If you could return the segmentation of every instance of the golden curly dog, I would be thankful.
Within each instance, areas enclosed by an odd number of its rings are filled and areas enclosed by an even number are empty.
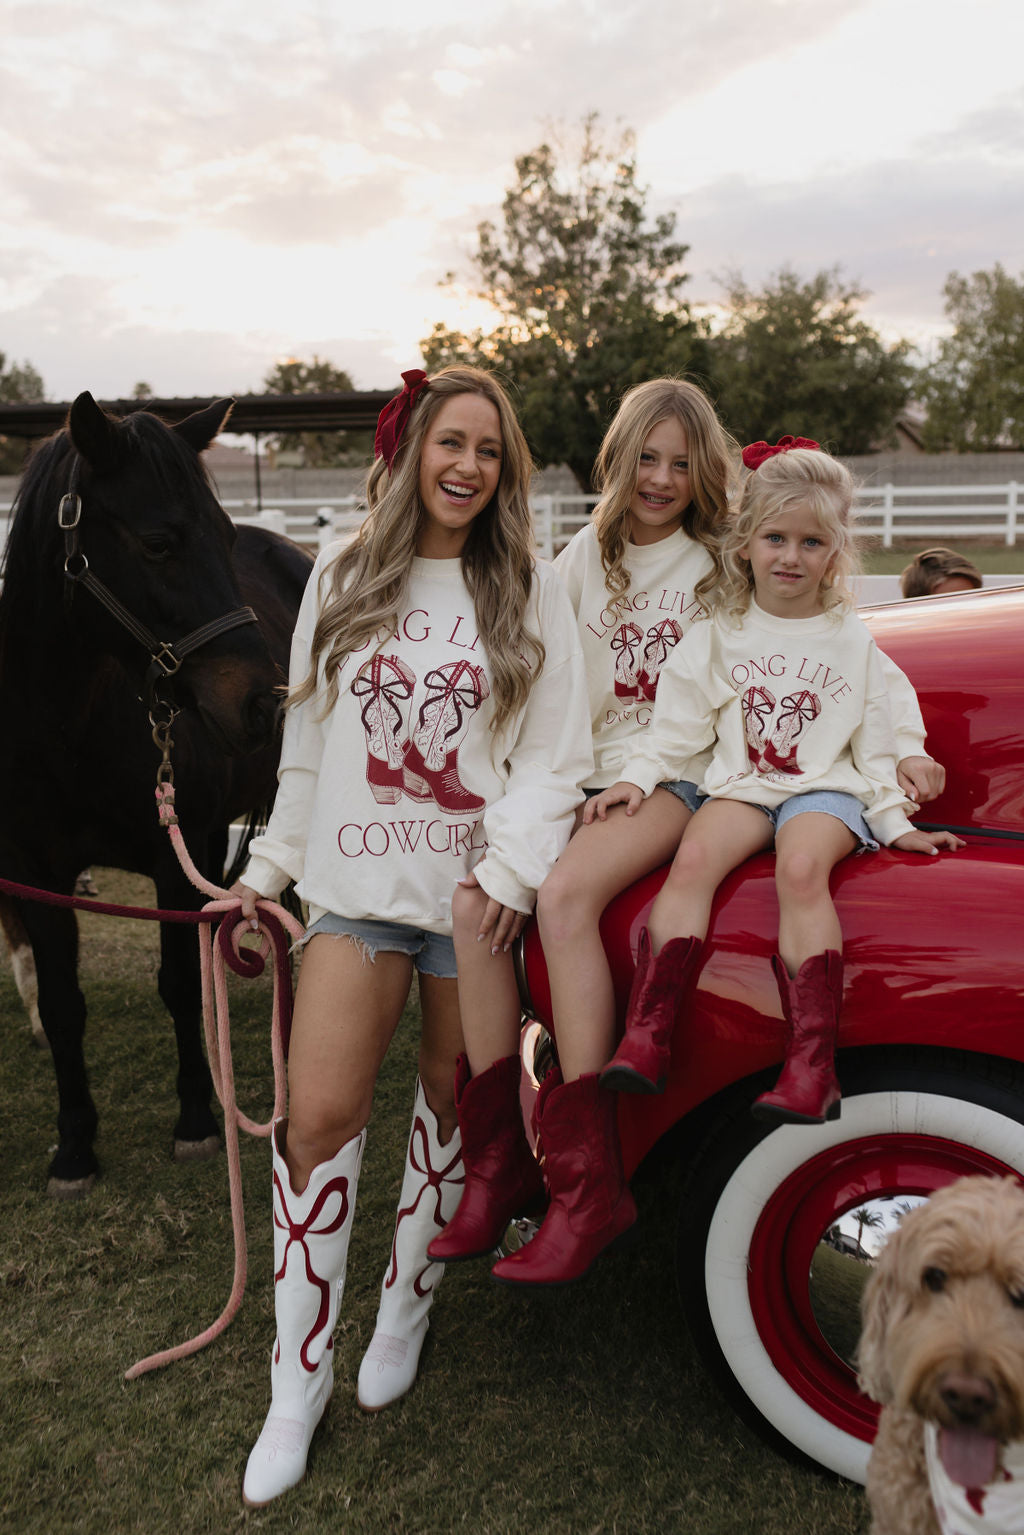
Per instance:
[[[971,1176],[942,1189],[911,1213],[888,1240],[864,1289],[864,1325],[859,1351],[861,1388],[884,1407],[868,1468],[867,1491],[873,1517],[871,1535],[1004,1535],[1024,1531],[1024,1268],[1024,1189],[1014,1180]]]

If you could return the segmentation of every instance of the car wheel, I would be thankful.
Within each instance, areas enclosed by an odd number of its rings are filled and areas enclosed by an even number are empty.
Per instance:
[[[863,1055],[839,1064],[844,1093],[840,1120],[824,1125],[766,1128],[750,1116],[751,1091],[733,1099],[695,1159],[684,1192],[678,1232],[677,1267],[681,1299],[698,1351],[741,1417],[777,1449],[862,1482],[879,1409],[858,1391],[853,1357],[859,1330],[859,1291],[870,1270],[870,1250],[907,1207],[960,1176],[981,1173],[1024,1176],[1024,1068],[1009,1062],[950,1051]],[[840,1218],[866,1209],[868,1240],[861,1248],[838,1233]]]

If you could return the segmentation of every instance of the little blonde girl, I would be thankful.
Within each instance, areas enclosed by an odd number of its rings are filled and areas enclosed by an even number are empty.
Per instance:
[[[780,951],[772,960],[789,1034],[785,1063],[776,1086],[753,1105],[756,1116],[778,1122],[817,1123],[838,1117],[841,1097],[833,1062],[842,987],[841,931],[828,886],[832,867],[855,849],[877,850],[879,843],[929,855],[963,844],[950,832],[927,833],[912,826],[905,812],[916,808],[897,780],[896,742],[884,665],[869,631],[855,614],[848,584],[855,560],[850,520],[854,486],[847,469],[809,440],[787,438],[773,448],[761,442],[744,450],[743,461],[751,472],[724,542],[724,599],[709,623],[701,625],[674,652],[662,674],[654,720],[616,784],[586,805],[585,820],[600,820],[620,802],[631,819],[659,781],[701,775],[706,799],[689,822],[641,939],[623,1043],[603,1077],[608,1086],[649,1088],[635,1062],[652,1043],[666,1052],[683,987],[698,966],[715,893],[725,876],[752,855],[775,845]]]

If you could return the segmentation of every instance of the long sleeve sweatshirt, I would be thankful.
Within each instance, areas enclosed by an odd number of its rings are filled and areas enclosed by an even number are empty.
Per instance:
[[[545,661],[522,710],[494,738],[490,670],[459,560],[417,560],[413,561],[408,593],[394,633],[378,637],[346,657],[340,669],[337,703],[323,718],[323,671],[317,696],[286,711],[277,797],[266,832],[252,841],[245,883],[271,898],[293,878],[314,920],[326,910],[342,916],[393,921],[440,933],[451,932],[451,898],[456,881],[482,862],[477,877],[489,896],[522,912],[531,910],[536,892],[571,834],[574,811],[592,767],[583,664],[571,607],[551,567],[537,564],[526,626],[544,641]],[[312,637],[321,605],[330,595],[330,566],[343,546],[333,543],[317,559],[301,605],[292,642],[290,681],[296,687],[309,673]]]
[[[722,613],[695,628],[683,645],[677,646],[661,674],[654,719],[620,776],[648,793],[662,780],[692,777],[691,764],[711,749],[702,783],[708,795],[775,807],[796,793],[834,789],[858,797],[873,835],[886,845],[913,828],[905,810],[918,808],[900,790],[896,776],[896,740],[891,718],[888,685],[878,649],[865,625],[852,612],[792,620],[770,616],[753,603],[738,623]]]
[[[576,615],[585,663],[590,720],[594,743],[595,770],[586,787],[604,788],[617,780],[638,736],[650,725],[661,670],[674,647],[705,612],[693,591],[695,584],[712,569],[712,560],[704,548],[680,529],[652,545],[630,545],[627,552],[628,591],[613,600],[606,586],[599,542],[592,524],[578,532],[553,563],[565,584]]]
[[[576,616],[585,664],[595,769],[586,787],[603,789],[623,776],[622,768],[651,722],[660,673],[673,649],[707,613],[694,596],[694,586],[712,569],[712,560],[704,548],[680,529],[654,544],[628,546],[626,564],[631,584],[622,596],[613,599],[607,589],[599,542],[592,524],[579,531],[553,563],[565,584]],[[925,754],[925,731],[916,695],[906,676],[883,652],[878,651],[889,688],[898,760]],[[693,764],[699,783],[704,764]]]

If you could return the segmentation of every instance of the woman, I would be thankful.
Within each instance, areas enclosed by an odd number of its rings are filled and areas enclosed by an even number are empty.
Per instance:
[[[359,1405],[372,1412],[401,1396],[414,1381],[433,1292],[443,1270],[425,1251],[458,1202],[462,1171],[452,1083],[462,1040],[451,935],[451,900],[456,881],[469,875],[486,893],[495,942],[517,932],[568,835],[592,761],[582,665],[572,610],[557,575],[534,562],[531,546],[528,449],[503,389],[488,373],[456,366],[429,378],[417,370],[381,415],[367,491],[369,514],[353,545],[328,547],[316,562],[296,625],[277,802],[239,887],[244,916],[294,878],[311,914],[296,996],[289,1062],[289,1119],[274,1126],[275,1341],[270,1412],[246,1468],[243,1498],[263,1505],[302,1479],[309,1443],[333,1389],[332,1336],[343,1284],[361,1158],[374,1085],[417,969],[422,1013],[419,1079],[398,1217],[374,1336],[359,1373]]]

